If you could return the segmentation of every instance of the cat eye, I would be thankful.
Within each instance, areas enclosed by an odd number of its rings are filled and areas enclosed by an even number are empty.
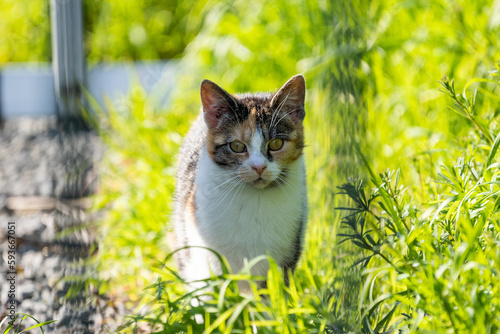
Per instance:
[[[236,153],[241,153],[246,151],[246,145],[241,142],[237,140],[230,142],[229,145],[231,150]]]
[[[269,149],[273,151],[277,151],[277,150],[281,149],[284,143],[283,139],[279,138],[274,138],[276,139],[271,140],[268,145]]]

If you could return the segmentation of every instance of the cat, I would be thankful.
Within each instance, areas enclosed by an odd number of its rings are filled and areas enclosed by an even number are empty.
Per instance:
[[[231,95],[212,81],[205,80],[201,83],[200,92],[202,105],[201,112],[189,131],[180,150],[174,201],[173,219],[174,231],[173,235],[174,249],[189,246],[201,246],[185,248],[176,254],[180,274],[186,281],[195,281],[222,274],[221,263],[216,255],[203,247],[213,250],[226,258],[233,272],[239,272],[246,262],[260,255],[269,254],[285,272],[284,280],[288,283],[288,271],[294,271],[302,251],[307,217],[307,198],[304,155],[304,118],[305,80],[302,75],[296,75],[289,80],[275,93],[266,93]],[[269,261],[260,261],[251,270],[251,274],[266,277],[269,269]]]

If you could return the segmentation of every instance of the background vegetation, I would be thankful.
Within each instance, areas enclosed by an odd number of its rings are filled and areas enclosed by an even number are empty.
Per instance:
[[[44,1],[28,1],[0,0],[0,33],[2,37],[0,40],[0,65],[9,62],[33,62],[48,61],[50,56],[50,26],[48,0]]]
[[[125,104],[111,108],[100,120],[100,132],[109,146],[97,208],[107,207],[99,250],[101,287],[121,296],[126,295],[139,314],[131,324],[149,323],[166,332],[251,332],[252,323],[261,332],[365,332],[404,331],[467,332],[483,327],[485,332],[498,330],[498,284],[493,281],[498,275],[498,166],[493,143],[498,133],[498,88],[492,83],[475,83],[458,102],[468,101],[474,123],[464,110],[450,111],[453,100],[438,90],[438,80],[445,74],[454,79],[458,93],[472,77],[486,77],[499,57],[500,1],[342,1],[277,0],[231,1],[145,1],[126,2],[108,0],[99,2],[85,2],[86,22],[86,48],[89,61],[178,58],[178,83],[168,110],[154,110],[141,87],[134,88]],[[169,251],[165,238],[174,183],[175,156],[182,138],[199,109],[199,84],[204,77],[215,81],[230,92],[274,90],[297,72],[305,73],[307,81],[306,124],[310,214],[305,253],[289,290],[280,282],[276,269],[270,272],[270,288],[250,298],[237,295],[234,281],[248,276],[225,275],[208,281],[214,287],[214,301],[196,309],[171,263],[165,260]],[[49,60],[46,48],[40,46],[16,55],[14,42],[0,44],[10,56],[0,61]],[[0,32],[12,41],[24,30],[10,28],[22,23],[0,23]],[[359,177],[368,185],[363,198],[360,180],[340,189],[350,196],[335,195],[350,176]],[[19,45],[44,45],[30,29],[30,37],[19,38]],[[341,207],[354,207],[353,215],[343,220],[347,229],[340,229]],[[200,326],[193,317],[197,312],[204,315],[205,323]],[[39,11],[25,15],[35,22]],[[450,96],[451,85],[443,86]]]

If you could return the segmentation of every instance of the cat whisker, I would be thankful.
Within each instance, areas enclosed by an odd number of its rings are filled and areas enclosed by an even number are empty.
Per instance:
[[[230,176],[232,179],[235,175],[236,176],[240,173],[237,171],[229,171],[228,173],[227,171],[227,176]],[[209,175],[215,180],[216,179],[220,179],[220,175],[216,173],[213,173]],[[221,180],[217,180],[221,182],[223,181]]]
[[[292,198],[291,194],[292,194],[290,190],[287,188],[292,188],[292,186],[282,178],[280,176],[277,180],[276,178],[276,183],[280,189],[282,191],[283,191],[285,197],[289,200]]]
[[[273,114],[273,116],[270,123],[270,127],[268,128],[272,129],[275,125],[274,122],[276,121],[277,115],[279,115],[280,112],[285,103],[289,96],[289,94],[287,94],[287,95],[280,104],[276,110]]]
[[[239,178],[238,172],[237,174],[235,171],[235,175],[230,178],[216,187],[212,189],[215,190],[224,185],[238,178]]]
[[[274,123],[279,113],[279,111],[281,108],[281,104],[280,105],[277,109],[273,112],[270,123],[270,127],[268,128],[273,129]]]
[[[278,179],[279,180],[282,182],[283,182],[283,184],[291,188],[293,188],[293,187],[286,179],[281,176],[279,176]]]
[[[227,207],[230,207],[232,203],[236,197],[245,185],[246,183],[242,181],[241,181],[238,188],[236,190],[231,201]]]
[[[290,94],[291,93],[288,93],[280,104],[277,109],[278,114],[279,113],[286,102]]]
[[[243,181],[242,181],[238,179],[234,180],[225,187],[224,186],[223,190],[219,196],[215,199],[211,209],[210,208],[210,212],[213,212],[214,208],[218,208],[217,207],[221,202],[225,200],[228,195],[241,183],[243,183]]]
[[[281,118],[272,126],[274,127],[278,125],[280,121],[284,119],[285,117],[298,110],[300,110],[300,108],[295,108],[297,109],[294,109],[288,112],[281,116]]]
[[[224,187],[223,186],[221,194],[215,199],[213,206],[214,207],[215,207],[226,199],[228,195],[236,189],[239,189],[239,186],[243,184],[244,186],[245,182],[239,178],[235,178],[235,179]]]
[[[239,180],[235,180],[225,187],[224,187],[222,192],[221,193],[215,200],[213,204],[214,208],[215,207],[225,199],[229,194],[230,193],[238,186],[240,181]]]
[[[235,179],[238,175],[238,171],[231,171],[227,172],[227,176],[229,176],[229,179],[226,179],[226,177],[222,178],[218,174],[214,173],[210,174],[211,179],[212,177],[213,183],[219,184],[219,186],[220,186],[231,180]],[[219,183],[223,182],[222,183],[222,184]],[[218,189],[216,188],[215,188],[213,189]]]
[[[281,189],[279,190],[284,190],[284,187],[281,179],[279,178],[278,177],[275,181],[276,185]]]
[[[246,183],[240,180],[239,179],[238,186],[234,192],[233,196],[231,199],[231,200],[227,206],[226,204],[224,211],[221,213],[223,214],[230,208],[234,200],[237,196],[245,184]],[[231,189],[232,190],[235,188]]]

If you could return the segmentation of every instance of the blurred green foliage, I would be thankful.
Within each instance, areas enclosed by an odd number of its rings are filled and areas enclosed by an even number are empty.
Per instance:
[[[182,139],[178,133],[187,131],[188,124],[181,113],[156,113],[146,100],[146,96],[143,90],[137,86],[130,94],[126,102],[118,109],[108,108],[107,113],[98,118],[102,121],[95,124],[109,150],[103,161],[102,185],[103,189],[97,197],[96,209],[106,208],[106,219],[100,226],[100,250],[98,258],[101,271],[102,287],[109,289],[108,283],[119,283],[120,287],[128,290],[130,300],[134,301],[138,299],[136,295],[141,290],[135,288],[149,285],[151,277],[150,266],[168,255],[168,246],[165,242],[165,227],[170,209],[170,200],[174,191],[175,158]]]
[[[83,1],[85,17],[85,46],[88,61],[92,63],[117,60],[154,59],[169,59],[179,57],[187,45],[198,32],[203,21],[202,12],[207,0],[169,0],[165,1],[151,0],[123,1],[113,0],[105,0],[101,1]]]
[[[203,22],[203,14],[207,0],[170,0],[166,1],[150,0],[127,1],[111,0],[93,1],[82,1],[84,20],[84,50],[89,64],[105,61],[147,59],[167,59],[178,58],[188,44],[198,32]],[[11,62],[47,62],[51,60],[50,12],[50,0],[19,1],[0,0],[0,64]]]
[[[0,65],[7,62],[30,62],[49,61],[51,52],[50,39],[49,0],[30,1],[0,0],[0,41]]]

